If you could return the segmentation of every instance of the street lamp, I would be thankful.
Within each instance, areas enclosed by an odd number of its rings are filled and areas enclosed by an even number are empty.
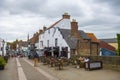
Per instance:
[[[28,51],[27,49],[28,53],[27,55],[30,59],[30,47],[31,49],[30,41],[28,41]]]
[[[3,39],[2,44],[2,56],[4,56],[4,47],[5,41]]]
[[[28,55],[30,55],[30,43],[28,46]]]

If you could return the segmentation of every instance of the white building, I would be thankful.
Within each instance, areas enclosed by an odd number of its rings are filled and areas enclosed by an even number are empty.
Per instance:
[[[4,40],[0,38],[0,55],[4,55],[5,57],[6,53],[6,48],[7,44],[5,40],[4,42]]]
[[[20,40],[20,42],[19,40],[17,44],[16,45],[16,54],[23,55],[27,56],[28,44],[28,42]]]
[[[76,54],[77,54],[77,52],[76,47],[77,49],[78,36],[80,35],[83,37],[81,38],[87,39],[91,39],[83,32],[85,31],[79,30],[78,31],[78,26],[76,21],[74,19],[71,23],[70,18],[70,14],[69,16],[66,12],[62,17],[62,19],[61,19],[49,27],[50,28],[43,27],[43,32],[42,30],[40,31],[39,40],[39,49],[43,49],[45,50],[45,54],[49,56],[51,55],[55,57],[65,57],[70,58],[71,54],[71,53]]]
[[[66,29],[70,29],[70,14],[69,16],[66,12],[63,16],[64,17],[52,25],[48,28],[44,27],[43,30],[44,30],[42,34],[39,35],[39,49],[46,49],[47,50],[48,48],[49,52],[46,54],[49,54],[53,56],[57,56],[55,57],[61,56],[61,52],[59,51],[62,51],[62,48],[66,48],[67,50],[65,51],[67,51],[65,55],[63,56],[66,57],[70,58],[70,48],[68,44],[66,42],[64,38],[63,40],[63,35],[62,37],[60,30],[59,32],[59,28]]]
[[[43,30],[40,30],[39,33],[40,34],[39,37],[39,49],[44,50],[44,55],[48,56],[61,57],[65,57],[70,58],[72,54],[73,55],[81,54],[84,55],[97,55],[97,54],[99,51],[99,42],[95,36],[94,37],[93,33],[85,33],[84,31],[80,30],[78,30],[78,23],[73,19],[71,23],[70,18],[70,14],[69,16],[66,12],[63,16],[62,14],[62,19],[59,20],[49,27],[48,28],[44,27],[43,26]]]

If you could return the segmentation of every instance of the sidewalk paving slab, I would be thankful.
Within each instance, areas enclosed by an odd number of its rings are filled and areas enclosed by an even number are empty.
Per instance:
[[[11,58],[7,61],[9,62],[5,65],[5,69],[4,70],[0,70],[0,80],[18,80],[18,75],[17,70],[16,59],[15,58]]]
[[[22,66],[24,72],[26,76],[27,80],[50,80],[47,78],[42,74],[37,71],[34,67],[27,63],[21,58],[19,60]]]
[[[43,65],[43,63],[39,63],[39,68],[42,69],[50,74],[55,77],[59,79],[60,80],[119,80],[120,78],[120,72],[115,71],[111,70],[99,69],[101,70],[86,71],[86,70],[82,68],[78,69],[74,67],[76,66],[68,66],[63,68],[65,69],[61,70],[55,70],[55,68],[54,67],[50,67],[46,65]],[[34,62],[32,60],[28,60],[32,63]]]

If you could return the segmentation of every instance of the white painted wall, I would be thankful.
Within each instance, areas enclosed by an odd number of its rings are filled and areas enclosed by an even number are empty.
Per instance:
[[[28,47],[21,46],[23,47],[20,48],[24,51],[27,51]]]
[[[2,45],[2,39],[0,37],[0,55],[2,55],[2,49],[1,51]]]
[[[48,47],[48,44],[47,43],[49,39],[49,47],[54,47],[55,45],[55,40],[57,37],[58,41],[58,45],[56,45],[60,47],[60,51],[61,51],[61,47],[68,47],[68,52],[70,52],[70,48],[66,42],[63,38],[58,29],[58,27],[64,29],[62,28],[66,29],[70,29],[70,20],[68,19],[64,19],[61,21],[52,28],[51,28],[43,33],[44,34],[39,35],[39,45],[39,49],[43,49],[44,47]],[[70,53],[68,53],[68,58],[70,58]],[[40,42],[43,41],[43,46],[40,46],[42,44]]]
[[[39,43],[38,42],[36,43],[35,44],[36,49],[39,49]]]
[[[7,44],[5,40],[4,47],[3,46],[3,39],[0,38],[0,55],[2,55],[2,48],[1,50],[2,46],[4,51],[4,57],[6,54],[6,48]]]

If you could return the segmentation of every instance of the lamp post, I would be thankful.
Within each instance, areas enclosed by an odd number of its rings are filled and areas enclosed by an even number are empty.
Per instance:
[[[30,43],[28,46],[28,55],[30,55]]]
[[[4,56],[4,47],[5,41],[3,39],[2,44],[2,56]]]

